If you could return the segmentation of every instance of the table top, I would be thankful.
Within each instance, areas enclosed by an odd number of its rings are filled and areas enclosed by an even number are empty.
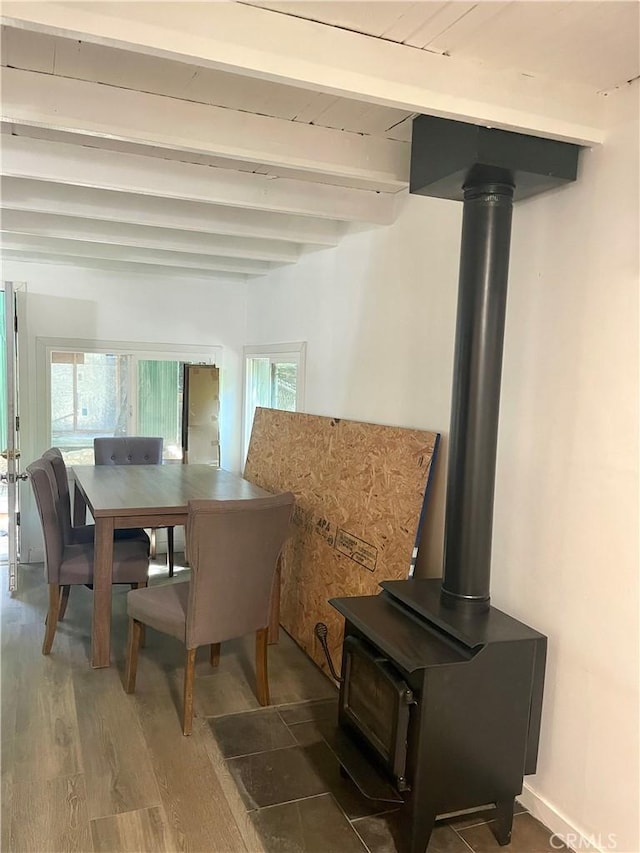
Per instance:
[[[197,464],[187,465],[170,463],[165,465],[73,466],[76,483],[84,496],[94,518],[109,516],[133,516],[150,511],[160,513],[188,513],[188,500],[234,500],[251,499],[268,496],[268,492],[236,474],[207,465]]]

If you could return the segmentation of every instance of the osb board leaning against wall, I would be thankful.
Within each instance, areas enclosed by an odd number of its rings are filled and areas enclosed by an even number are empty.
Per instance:
[[[293,531],[283,553],[280,620],[283,627],[326,673],[328,669],[320,645],[313,632],[318,621],[328,624],[329,646],[337,667],[341,659],[343,619],[327,602],[331,597],[378,594],[380,580],[407,578],[419,531],[428,484],[439,441],[438,433],[260,408],[256,409],[244,477],[272,492],[291,490],[296,496]]]

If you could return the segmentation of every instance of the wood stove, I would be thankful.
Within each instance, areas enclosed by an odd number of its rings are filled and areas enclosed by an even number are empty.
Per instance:
[[[424,853],[437,816],[495,805],[494,830],[500,845],[510,841],[514,799],[522,790],[523,776],[535,772],[540,729],[546,652],[546,637],[490,605],[489,589],[494,483],[510,238],[513,201],[573,181],[577,173],[578,146],[426,116],[414,120],[410,192],[464,200],[447,490],[443,580],[384,581],[380,595],[332,599],[331,604],[346,618],[338,725],[335,746],[342,767],[366,796],[400,806],[410,853]]]
[[[396,803],[404,809],[408,849],[413,853],[424,853],[437,816],[496,804],[496,835],[501,844],[509,843],[515,796],[521,793],[523,776],[535,772],[542,700],[547,638],[493,607],[471,618],[443,608],[439,580],[383,581],[381,595],[334,599],[330,601],[346,619],[340,699],[339,726],[343,736],[336,744],[341,763],[365,796]],[[351,740],[362,753],[354,762],[353,750],[345,749],[345,740]],[[365,697],[376,703],[362,714],[357,705]],[[344,713],[353,695],[358,696],[355,714]],[[353,666],[354,647],[358,658],[367,660],[367,666]]]

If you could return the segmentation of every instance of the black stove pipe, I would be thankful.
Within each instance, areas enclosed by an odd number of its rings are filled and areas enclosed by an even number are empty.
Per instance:
[[[488,609],[490,599],[490,569],[496,452],[514,184],[510,173],[500,168],[469,175],[465,184],[455,351],[454,375],[447,483],[444,560],[441,596],[444,605],[472,612]]]
[[[440,600],[443,609],[456,610],[457,616],[489,609],[491,546],[496,454],[512,209],[514,201],[534,196],[576,180],[579,149],[578,145],[423,114],[413,120],[410,193],[464,202],[446,507],[444,561]]]

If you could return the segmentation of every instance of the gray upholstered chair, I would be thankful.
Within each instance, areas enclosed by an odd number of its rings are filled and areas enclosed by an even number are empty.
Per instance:
[[[93,543],[95,534],[95,525],[79,525],[74,528],[71,517],[71,509],[69,487],[66,466],[61,451],[56,447],[52,447],[43,453],[42,458],[51,465],[56,483],[59,498],[58,511],[63,530],[64,546],[75,544]]]
[[[122,465],[163,464],[163,437],[125,436],[117,437],[102,437],[94,439],[94,456],[96,465]],[[167,527],[167,561],[170,578],[174,573],[174,527]],[[151,557],[155,559],[156,553],[156,529],[151,530]]]
[[[190,501],[186,531],[191,567],[190,581],[155,586],[128,592],[129,635],[125,681],[125,692],[134,692],[141,632],[144,624],[185,642],[186,656],[184,683],[183,734],[191,734],[193,710],[193,687],[196,650],[199,646],[210,645],[210,661],[212,666],[218,665],[221,642],[256,632],[256,666],[257,698],[261,705],[269,704],[267,664],[267,636],[272,591],[277,561],[287,536],[294,502],[294,495],[289,492],[251,500],[207,501]]]
[[[61,611],[64,612],[71,585],[91,585],[93,581],[94,548],[92,541],[65,545],[63,525],[60,510],[61,503],[54,473],[50,461],[40,458],[27,467],[42,527],[45,551],[45,571],[49,589],[49,601],[46,630],[42,651],[45,655],[50,653]],[[149,560],[148,551],[148,541],[132,539],[127,541],[114,542],[113,583],[129,583],[138,588],[146,586]]]
[[[63,528],[64,542],[65,546],[73,544],[93,543],[95,536],[95,524],[73,526],[72,522],[69,484],[66,465],[62,454],[59,448],[53,446],[43,453],[42,458],[50,463],[52,467],[58,491],[59,501],[58,510]],[[143,529],[138,528],[118,529],[113,532],[115,541],[134,539],[144,541],[149,548],[149,538]],[[62,612],[60,618],[62,619],[64,612]]]

